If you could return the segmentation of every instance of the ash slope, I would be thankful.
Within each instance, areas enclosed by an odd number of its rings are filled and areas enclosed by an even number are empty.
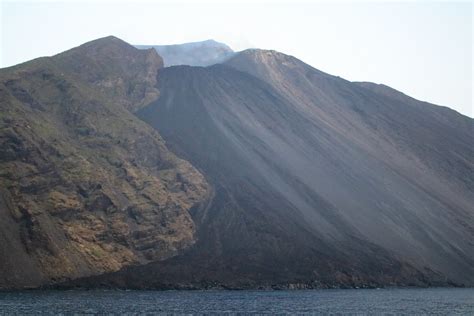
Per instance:
[[[420,102],[389,89],[371,84],[353,83],[321,72],[292,57],[272,51],[251,50],[240,53],[223,65],[208,67],[173,67],[162,70],[159,77],[160,99],[137,113],[140,117],[158,130],[172,150],[195,165],[207,178],[214,188],[212,203],[207,208],[191,213],[198,226],[198,242],[184,254],[163,262],[132,268],[79,283],[85,285],[105,284],[126,287],[192,287],[215,286],[234,287],[289,286],[304,287],[353,286],[474,284],[474,222],[472,120],[447,109]]]
[[[194,243],[195,226],[188,211],[207,199],[208,187],[202,175],[186,162],[169,152],[159,134],[131,113],[137,109],[157,98],[156,75],[162,67],[162,60],[154,50],[139,50],[114,37],[107,37],[83,45],[50,58],[40,58],[14,67],[0,70],[0,288],[14,288],[35,287],[66,280],[118,270],[128,265],[145,263],[170,257]]]
[[[369,263],[384,270],[383,261],[366,252],[367,244],[375,244],[394,258],[387,259],[409,264],[420,271],[431,270],[454,282],[474,284],[474,162],[473,120],[448,109],[417,101],[387,88],[356,84],[322,73],[292,57],[273,51],[250,50],[239,54],[226,63],[253,76],[245,76],[222,66],[205,69],[178,68],[165,71],[159,81],[163,96],[153,105],[143,110],[140,116],[160,131],[170,146],[210,176],[216,188],[216,201],[200,221],[205,230],[211,227],[239,227],[221,232],[208,240],[228,240],[231,245],[246,239],[250,248],[260,246],[273,254],[269,257],[283,258],[286,251],[270,243],[273,238],[303,251],[301,257],[320,262],[337,262],[338,253],[350,262],[351,275],[363,274],[361,257],[370,258]],[[308,255],[305,249],[315,249],[322,254],[314,256]],[[219,205],[223,190],[228,196],[224,205]],[[238,251],[230,246],[229,256]],[[264,227],[271,231],[259,232]],[[227,247],[222,241],[222,252]],[[359,249],[351,254],[349,249]],[[313,272],[309,264],[307,272]]]

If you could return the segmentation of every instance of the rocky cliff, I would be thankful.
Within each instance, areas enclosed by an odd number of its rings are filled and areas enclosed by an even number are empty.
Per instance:
[[[204,203],[208,195],[208,186],[203,176],[188,163],[171,153],[158,133],[130,113],[157,98],[156,77],[163,62],[154,50],[139,50],[112,36],[94,41],[53,57],[39,59],[0,71],[0,184],[0,287],[29,287],[118,270],[128,265],[141,264],[170,257],[193,244],[195,240],[195,226],[188,211]]]

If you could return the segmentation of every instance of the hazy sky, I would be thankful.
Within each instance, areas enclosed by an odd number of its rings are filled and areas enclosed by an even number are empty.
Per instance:
[[[472,2],[428,2],[406,3],[352,2],[244,1],[232,3],[217,1],[202,2],[198,1],[78,1],[74,2],[58,1],[38,1],[34,2],[1,0],[1,34],[0,67],[6,67],[41,56],[52,55],[99,37],[114,35],[132,44],[166,44],[213,39],[226,43],[236,51],[251,47],[274,49],[294,56],[323,71],[354,81],[369,81],[386,84],[418,99],[453,108],[474,118],[472,99],[473,48]]]

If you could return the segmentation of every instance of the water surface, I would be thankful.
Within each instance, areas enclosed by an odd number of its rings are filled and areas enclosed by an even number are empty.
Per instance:
[[[319,290],[285,291],[33,291],[0,293],[0,314],[16,314],[20,315],[33,314],[152,314],[323,314],[331,313],[348,314],[391,314],[474,315],[474,289],[450,289],[437,288],[433,289],[397,289]]]

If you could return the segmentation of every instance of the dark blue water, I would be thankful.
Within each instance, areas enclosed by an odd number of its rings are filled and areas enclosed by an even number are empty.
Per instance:
[[[0,315],[50,314],[61,315],[81,314],[237,314],[392,314],[474,315],[474,289],[429,289],[329,290],[287,291],[62,291],[0,292]]]

